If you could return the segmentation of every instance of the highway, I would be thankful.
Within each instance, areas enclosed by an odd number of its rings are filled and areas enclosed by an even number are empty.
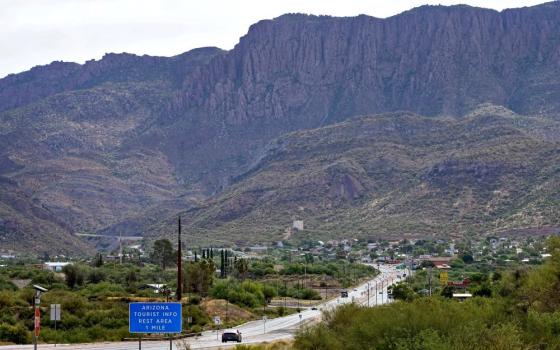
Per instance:
[[[298,329],[320,321],[322,312],[333,309],[340,305],[353,302],[363,305],[368,305],[368,295],[367,291],[369,286],[369,306],[381,305],[390,302],[387,296],[387,287],[391,284],[399,281],[399,271],[392,266],[381,265],[379,269],[381,273],[373,279],[353,289],[348,289],[348,298],[335,298],[318,305],[316,311],[310,308],[303,310],[299,313],[275,319],[252,321],[239,326],[235,329],[241,331],[244,344],[267,342],[284,339],[291,339]],[[191,349],[214,349],[234,346],[238,343],[221,344],[219,331],[207,331],[196,337],[173,341],[172,350],[180,350],[184,348],[181,344],[188,343]],[[40,344],[37,349],[82,350],[99,350],[103,349],[120,350],[131,350],[140,348],[138,342],[114,342],[79,344],[60,344],[56,346],[48,344]],[[145,350],[161,350],[170,348],[169,341],[143,341],[141,348]],[[0,350],[32,350],[34,345],[10,345],[8,346],[0,346]]]

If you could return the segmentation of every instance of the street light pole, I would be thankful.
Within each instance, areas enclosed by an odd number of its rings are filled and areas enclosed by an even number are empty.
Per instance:
[[[41,293],[43,292],[47,292],[48,290],[38,285],[33,285],[34,290],[35,288],[34,309],[34,329],[33,338],[34,346],[34,350],[37,350],[37,345],[40,328],[40,301]]]

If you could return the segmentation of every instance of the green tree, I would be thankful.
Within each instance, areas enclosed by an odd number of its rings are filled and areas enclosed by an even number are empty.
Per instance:
[[[200,294],[204,296],[208,294],[208,291],[212,284],[216,268],[214,264],[211,260],[206,259],[198,262],[197,263],[193,262],[190,263],[185,266],[184,274],[186,277],[183,282],[184,284],[184,290]]]
[[[169,266],[175,265],[176,253],[171,243],[168,239],[161,239],[155,241],[153,246],[153,250],[150,256],[151,261],[154,263],[159,264],[162,268],[164,270]]]
[[[236,259],[234,262],[234,268],[238,277],[243,281],[246,277],[249,270],[249,264],[247,260],[245,259]]]
[[[474,259],[471,253],[465,252],[467,253],[462,254],[461,259],[462,259],[464,263],[469,264],[473,263]]]
[[[95,267],[100,267],[102,266],[104,262],[103,261],[103,257],[101,253],[97,253],[95,257],[92,262],[92,266]]]
[[[76,265],[71,264],[69,265],[64,266],[62,271],[65,275],[65,281],[67,286],[72,289],[76,287],[76,286],[80,286],[83,285],[85,277],[84,271]]]
[[[410,301],[414,299],[416,295],[415,293],[409,285],[405,283],[398,283],[390,289],[395,300],[403,300]]]
[[[87,277],[87,281],[90,283],[95,283],[93,284],[99,283],[105,280],[105,275],[102,271],[97,268],[95,268],[90,270]]]
[[[452,286],[446,286],[442,289],[441,294],[441,295],[447,298],[452,298],[454,290]]]

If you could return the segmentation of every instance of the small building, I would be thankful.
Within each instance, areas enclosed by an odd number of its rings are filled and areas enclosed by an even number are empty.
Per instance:
[[[158,294],[162,292],[167,286],[166,284],[146,284],[143,286],[139,288],[142,289],[148,289],[152,290],[155,294]]]
[[[250,251],[256,253],[265,254],[267,252],[268,248],[267,246],[252,246],[248,248]]]
[[[451,287],[460,289],[464,289],[468,288],[471,282],[470,279],[466,278],[461,281],[450,281],[446,284]]]
[[[71,262],[46,262],[43,264],[43,268],[54,272],[61,272],[65,266],[69,265],[73,265],[72,264]]]
[[[303,220],[294,220],[292,226],[292,228],[297,230],[302,231],[304,228],[304,224]]]

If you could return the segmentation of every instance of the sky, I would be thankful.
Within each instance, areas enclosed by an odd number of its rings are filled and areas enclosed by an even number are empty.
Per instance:
[[[275,0],[119,0],[0,0],[0,78],[12,73],[22,72],[34,66],[47,64],[56,60],[82,63],[91,59],[98,59],[108,52],[124,52],[163,56],[173,56],[197,47],[216,46],[229,51],[247,31],[250,25],[260,20],[274,18],[286,13],[303,13],[319,15],[352,16],[363,14],[385,18],[424,4],[440,4],[444,5],[463,4],[500,10],[507,8],[537,5],[547,0],[474,0],[453,1],[407,0]]]

